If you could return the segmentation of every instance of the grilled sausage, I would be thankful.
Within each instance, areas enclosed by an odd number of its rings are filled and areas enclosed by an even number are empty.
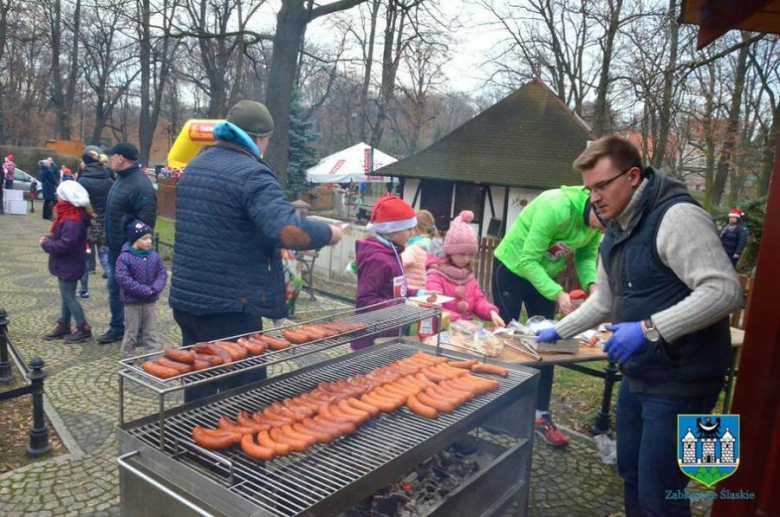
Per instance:
[[[423,392],[416,396],[420,403],[433,408],[440,412],[450,413],[455,409],[455,405],[450,401],[433,396],[429,395],[427,392]]]
[[[200,426],[196,426],[192,432],[192,437],[196,444],[207,449],[216,450],[225,448],[240,442],[242,435],[225,431],[221,431],[206,429]]]
[[[329,433],[307,427],[301,423],[297,423],[292,426],[293,431],[299,434],[307,436],[312,438],[317,442],[315,443],[325,444],[331,441],[331,436]]]
[[[285,339],[291,343],[298,344],[302,344],[307,342],[311,340],[309,335],[302,333],[286,329],[283,329],[281,332]],[[269,347],[271,344],[269,341]]]
[[[307,334],[315,340],[323,339],[329,337],[330,333],[322,329],[315,325],[305,325],[295,329],[294,331]]]
[[[269,431],[271,438],[274,442],[289,445],[293,452],[305,452],[309,447],[309,442],[304,440],[295,439],[283,434],[279,428],[274,428]]]
[[[218,356],[209,354],[195,353],[197,362],[198,360],[208,362],[212,366],[217,366],[223,363],[222,359]]]
[[[165,379],[168,378],[175,377],[181,374],[178,370],[171,368],[163,366],[153,361],[147,361],[142,364],[142,369],[147,373],[156,377]]]
[[[280,428],[282,435],[291,439],[302,441],[307,443],[307,448],[313,446],[318,442],[317,438],[309,434],[300,433],[294,430],[293,427],[288,425]]]
[[[232,362],[233,362],[232,355],[224,349],[213,344],[207,343],[201,343],[193,346],[193,350],[198,353],[218,356],[222,361],[223,365]]]
[[[206,361],[198,359],[196,359],[193,365],[193,370],[196,371],[208,369],[208,368],[212,367],[212,364]]]
[[[243,359],[247,357],[248,353],[245,349],[234,343],[224,342],[215,342],[214,345],[228,352],[231,357],[232,361],[238,361]]]
[[[328,442],[335,440],[343,434],[339,429],[335,428],[330,428],[314,422],[311,418],[306,418],[299,424],[295,424],[294,428],[299,425],[313,432],[327,437]]]
[[[258,432],[268,430],[272,427],[269,423],[265,422],[260,422],[255,419],[248,416],[245,411],[239,411],[236,418],[237,422],[239,426],[251,428]]]
[[[251,427],[238,425],[234,423],[227,417],[224,416],[219,419],[217,423],[217,427],[222,430],[232,432],[243,434],[255,434],[259,431],[256,429]]]
[[[471,371],[475,373],[482,373],[494,375],[499,375],[504,377],[508,377],[508,370],[505,368],[498,365],[478,363],[471,367]]]
[[[188,373],[193,371],[193,367],[191,364],[187,364],[176,361],[171,360],[165,357],[160,357],[155,361],[162,366],[176,370],[181,374]]]
[[[416,395],[410,395],[407,401],[407,405],[412,412],[416,414],[425,418],[434,419],[438,418],[438,411],[433,407],[426,405],[419,401]]]
[[[377,407],[373,405],[360,400],[354,397],[350,397],[352,398],[346,399],[347,404],[356,409],[367,412],[373,417],[377,416],[380,411]]]
[[[163,352],[165,357],[171,360],[181,362],[179,363],[193,364],[196,358],[194,351],[175,349],[167,349]]]
[[[361,402],[376,407],[380,412],[390,413],[396,410],[397,408],[394,401],[379,397],[372,393],[368,393],[361,396]]]
[[[437,383],[449,379],[446,375],[436,372],[433,367],[428,367],[430,368],[423,369],[420,373],[426,377],[430,381],[433,383]]]
[[[260,339],[267,344],[269,349],[276,351],[285,349],[291,347],[290,342],[284,339],[275,338],[271,336],[265,335],[259,335]]]
[[[254,356],[263,354],[267,348],[267,344],[263,342],[259,343],[248,338],[240,338],[236,341],[238,345],[244,347],[248,353]]]
[[[260,445],[264,447],[272,449],[276,455],[281,456],[285,456],[290,454],[292,450],[289,444],[281,443],[274,441],[270,436],[269,431],[261,431],[257,436],[257,440]]]
[[[255,459],[266,461],[271,461],[275,456],[275,451],[271,448],[256,444],[253,435],[249,434],[245,434],[240,443],[242,451],[248,456]]]

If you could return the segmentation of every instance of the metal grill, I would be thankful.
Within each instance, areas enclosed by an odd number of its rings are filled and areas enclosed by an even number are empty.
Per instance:
[[[356,310],[343,311],[329,317],[304,322],[308,324],[339,318],[350,322],[366,324],[366,329],[356,332],[349,332],[328,338],[293,346],[284,350],[270,351],[258,356],[252,356],[225,366],[218,366],[165,379],[161,379],[148,374],[142,370],[141,363],[161,357],[162,353],[157,352],[119,361],[124,369],[119,371],[119,375],[132,381],[141,384],[159,394],[163,394],[214,381],[256,368],[266,367],[330,349],[358,339],[401,327],[419,320],[439,316],[441,311],[436,308],[426,308],[415,305],[397,304],[389,306],[385,301],[377,305]],[[293,329],[301,324],[273,329],[263,333],[275,337],[280,337],[282,329]],[[232,340],[253,334],[253,333],[223,338],[223,340]]]
[[[304,454],[298,453],[266,463],[256,461],[246,456],[236,447],[216,452],[204,450],[191,440],[191,429],[197,425],[215,428],[220,416],[235,417],[239,410],[256,411],[284,398],[297,396],[314,388],[322,381],[334,381],[369,371],[408,356],[419,350],[419,346],[403,343],[387,343],[334,361],[326,365],[312,367],[267,381],[255,389],[218,401],[169,415],[165,421],[163,454],[191,466],[232,493],[271,515],[290,516],[312,511],[326,500],[339,495],[361,480],[371,479],[372,475],[416,449],[420,452],[427,448],[432,452],[440,449],[445,440],[476,426],[495,411],[509,404],[516,398],[509,393],[519,390],[522,383],[533,375],[533,370],[511,369],[508,377],[501,380],[499,390],[479,396],[449,414],[441,414],[437,420],[428,420],[413,414],[405,407],[391,414],[384,414],[360,427],[354,435],[343,437],[326,445],[316,445]],[[141,422],[136,425],[129,424],[124,431],[154,448],[158,446],[160,427],[157,421]]]

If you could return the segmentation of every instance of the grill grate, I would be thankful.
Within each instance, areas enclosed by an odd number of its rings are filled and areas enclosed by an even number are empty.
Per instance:
[[[502,379],[499,390],[480,396],[448,414],[441,414],[437,420],[427,420],[413,414],[405,407],[391,414],[384,414],[362,426],[354,435],[341,438],[326,445],[316,445],[304,454],[298,453],[266,463],[253,460],[244,455],[237,446],[220,451],[206,451],[195,445],[190,434],[195,424],[214,428],[220,416],[234,417],[240,410],[255,411],[287,397],[295,396],[315,388],[320,381],[334,381],[359,374],[408,356],[419,350],[417,346],[404,343],[389,343],[359,354],[350,355],[331,364],[297,372],[278,382],[271,380],[259,388],[167,417],[165,422],[163,454],[187,463],[240,497],[275,516],[290,516],[300,514],[425,442],[436,438],[438,434],[453,427],[478,410],[484,408],[511,391],[533,375],[532,371],[510,369],[509,378]],[[126,429],[129,434],[154,447],[159,443],[159,421]]]
[[[147,387],[158,394],[162,394],[210,382],[234,375],[240,372],[273,365],[334,348],[361,338],[401,327],[420,320],[438,316],[441,312],[436,308],[429,308],[406,304],[387,305],[386,301],[374,306],[361,309],[345,311],[319,320],[313,320],[282,328],[293,328],[300,325],[338,318],[365,324],[367,328],[358,332],[352,332],[304,344],[296,345],[284,350],[267,352],[259,356],[252,356],[226,366],[219,366],[166,379],[161,379],[148,374],[142,370],[141,363],[161,357],[162,353],[157,352],[119,361],[123,369],[118,372],[123,377]],[[281,327],[263,333],[280,338]],[[229,340],[248,335],[244,334],[225,338]]]

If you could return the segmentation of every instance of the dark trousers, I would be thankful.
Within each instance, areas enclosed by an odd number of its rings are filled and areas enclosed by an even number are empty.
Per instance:
[[[501,318],[508,323],[513,319],[519,318],[523,304],[529,317],[542,316],[548,319],[553,319],[555,315],[556,304],[555,300],[549,300],[542,296],[528,280],[514,274],[500,261],[494,258],[492,281],[494,304],[498,307]],[[537,409],[541,411],[548,411],[550,403],[554,373],[554,366],[539,367],[540,377],[538,388]]]
[[[690,516],[690,501],[686,499],[666,499],[667,491],[684,490],[690,479],[679,468],[677,458],[677,414],[708,414],[717,402],[718,392],[706,396],[694,397],[681,397],[635,393],[631,393],[627,382],[623,382],[619,390],[616,421],[618,473],[624,481],[624,503],[627,517],[657,516],[661,517]]]
[[[252,315],[244,313],[220,313],[201,316],[173,308],[173,315],[182,332],[182,346],[188,346],[200,342],[216,340],[230,336],[255,332],[262,331],[262,317],[258,315]],[[184,390],[184,402],[188,403],[247,384],[266,379],[266,370],[262,368],[247,373],[234,375],[226,379]]]
[[[56,205],[56,201],[52,200],[44,200],[43,209],[42,215],[43,219],[52,220],[53,216],[54,206]]]
[[[125,330],[124,319],[124,305],[120,299],[120,289],[115,277],[115,265],[121,250],[116,251],[109,248],[108,253],[108,263],[111,267],[107,273],[107,287],[109,295],[109,304],[111,315],[111,319],[109,331],[118,336],[123,335]]]

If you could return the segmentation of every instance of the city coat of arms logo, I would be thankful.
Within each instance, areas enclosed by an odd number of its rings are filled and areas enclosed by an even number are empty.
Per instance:
[[[731,475],[736,471],[739,465],[740,446],[739,439],[739,415],[678,415],[677,446],[677,455],[679,468],[688,476],[699,481],[709,487]]]

